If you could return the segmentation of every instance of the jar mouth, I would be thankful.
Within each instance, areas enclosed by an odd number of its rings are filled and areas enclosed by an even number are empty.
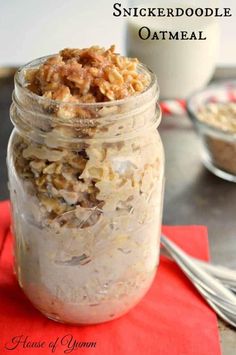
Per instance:
[[[117,140],[126,137],[140,134],[146,129],[158,127],[161,119],[160,109],[157,105],[159,90],[155,74],[143,64],[138,64],[138,71],[149,76],[150,82],[146,89],[142,92],[123,99],[103,102],[87,103],[82,103],[53,100],[36,94],[29,90],[26,86],[25,72],[29,69],[35,69],[49,57],[47,56],[35,60],[19,68],[15,76],[15,88],[12,97],[13,101],[10,112],[11,119],[16,128],[24,134],[41,141],[45,139],[49,132],[53,132],[53,136],[57,134],[57,140],[69,142],[83,140],[101,139],[108,140],[113,139]]]
[[[29,100],[38,101],[42,104],[53,105],[65,105],[65,104],[69,107],[94,108],[100,108],[104,107],[108,108],[115,105],[120,106],[131,103],[133,100],[140,99],[145,99],[145,96],[149,95],[151,90],[155,87],[157,98],[158,100],[160,90],[157,81],[156,75],[152,71],[152,70],[142,63],[137,64],[138,72],[147,74],[150,78],[150,83],[145,89],[145,90],[139,93],[122,99],[91,103],[69,102],[60,100],[56,100],[44,97],[36,94],[29,90],[25,85],[25,72],[29,69],[36,69],[49,58],[55,56],[55,54],[51,54],[53,55],[44,56],[37,59],[33,60],[22,66],[17,70],[14,77],[15,85],[17,88],[21,90],[21,95],[24,95]]]

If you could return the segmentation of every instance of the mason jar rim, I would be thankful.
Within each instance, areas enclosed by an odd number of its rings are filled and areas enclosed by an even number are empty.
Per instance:
[[[115,105],[118,106],[123,105],[129,103],[138,98],[139,99],[144,98],[154,86],[156,86],[157,98],[158,99],[160,91],[156,76],[153,72],[149,67],[142,63],[138,63],[137,68],[150,76],[150,83],[145,90],[135,95],[130,96],[122,99],[91,103],[69,102],[60,100],[56,100],[44,97],[36,94],[31,91],[25,86],[20,77],[24,70],[36,68],[35,64],[38,64],[38,66],[49,58],[53,57],[57,54],[52,54],[35,59],[19,67],[14,76],[14,80],[17,85],[23,92],[26,96],[33,99],[37,99],[42,101],[42,103],[46,103],[54,105],[67,105],[70,107],[93,108],[108,107]]]

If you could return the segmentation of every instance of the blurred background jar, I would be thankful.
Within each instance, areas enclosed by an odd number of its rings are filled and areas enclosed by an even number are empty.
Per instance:
[[[214,72],[218,54],[219,36],[219,24],[215,17],[191,17],[184,16],[180,17],[131,17],[127,18],[126,34],[126,50],[129,57],[137,57],[148,66],[156,73],[160,87],[160,94],[162,99],[186,98],[193,92],[205,86],[210,80]],[[145,2],[142,0],[129,0],[128,7],[157,7],[166,9],[167,7],[174,8],[178,7],[187,8],[211,7],[214,8],[218,6],[218,0],[198,1],[192,0],[187,2],[174,0],[161,0],[157,2],[151,1]],[[188,33],[203,31],[203,36],[208,38],[205,40],[171,40],[167,39],[151,40],[152,36],[148,39],[144,40],[139,37],[139,29],[144,26],[148,27],[152,33],[162,31],[170,31],[174,33],[177,31],[188,31]]]

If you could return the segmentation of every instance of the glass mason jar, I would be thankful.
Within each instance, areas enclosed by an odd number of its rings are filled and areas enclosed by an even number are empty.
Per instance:
[[[10,138],[8,149],[9,182],[12,206],[16,272],[20,286],[33,305],[45,315],[56,321],[80,324],[98,323],[114,319],[124,314],[142,298],[149,288],[153,280],[159,260],[160,234],[162,211],[164,171],[164,158],[163,147],[157,129],[161,116],[159,107],[157,106],[158,88],[155,75],[141,64],[138,70],[150,76],[150,85],[143,93],[122,100],[98,103],[76,104],[47,99],[34,94],[25,87],[25,71],[30,68],[36,68],[47,58],[42,58],[34,61],[20,69],[15,75],[15,87],[10,115],[15,127]],[[73,115],[76,108],[77,118]]]

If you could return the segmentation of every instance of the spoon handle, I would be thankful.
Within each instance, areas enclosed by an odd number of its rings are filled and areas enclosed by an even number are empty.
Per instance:
[[[236,307],[236,298],[234,294],[228,289],[218,280],[216,279],[198,265],[195,263],[194,259],[190,257],[180,248],[178,246],[163,235],[161,237],[161,242],[170,253],[176,261],[176,257],[186,265],[194,275],[202,281],[215,292],[218,296],[223,298]]]
[[[234,270],[218,265],[209,264],[209,263],[194,258],[195,262],[200,266],[210,273],[211,275],[216,277],[219,279],[228,283],[236,286],[236,270]]]
[[[224,286],[219,280],[214,278],[214,277],[201,267],[201,265],[196,263],[194,258],[189,256],[177,246],[162,234],[161,238],[161,242],[168,252],[180,267],[196,288],[198,291],[206,301],[219,316],[232,326],[236,327],[236,299],[235,295]]]

